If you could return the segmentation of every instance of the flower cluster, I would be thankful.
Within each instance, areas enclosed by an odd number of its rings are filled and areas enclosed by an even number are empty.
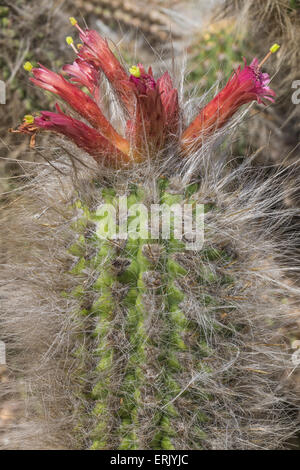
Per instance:
[[[181,115],[179,107],[178,93],[168,72],[156,79],[150,66],[147,72],[142,64],[129,68],[129,74],[112,52],[106,40],[93,30],[82,30],[74,18],[70,18],[71,23],[78,29],[81,43],[75,48],[72,37],[68,37],[67,41],[73,48],[77,56],[72,65],[65,65],[62,70],[69,76],[68,80],[62,75],[51,71],[41,65],[34,69],[29,62],[23,67],[32,73],[31,81],[37,86],[55,94],[68,104],[78,117],[84,118],[84,122],[62,112],[61,108],[56,104],[56,112],[43,111],[38,117],[27,116],[16,132],[35,134],[39,130],[48,130],[64,135],[95,158],[99,162],[118,167],[141,161],[158,153],[170,138],[178,142],[180,148],[200,147],[204,139],[226,124],[233,115],[242,105],[256,100],[260,103],[265,99],[271,100],[276,94],[268,87],[269,75],[260,71],[261,64],[255,58],[248,67],[245,60],[244,68],[239,67],[233,74],[224,89],[200,111],[195,120],[180,134],[179,120]],[[105,75],[122,107],[127,119],[126,129],[122,132],[118,132],[103,113],[99,104],[101,100],[99,83],[101,74]],[[273,46],[270,53],[275,51]]]

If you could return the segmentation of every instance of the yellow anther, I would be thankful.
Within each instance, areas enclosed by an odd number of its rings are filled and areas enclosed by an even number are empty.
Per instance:
[[[73,17],[70,17],[69,20],[72,26],[75,26],[77,24],[77,20]]]
[[[83,44],[79,43],[78,45],[77,43],[77,47],[79,50],[82,46],[83,48]]]
[[[268,53],[260,63],[258,66],[258,69],[260,69],[263,64],[270,58],[272,54],[276,52],[280,47],[281,46],[275,43],[271,48],[270,48]]]
[[[130,74],[137,78],[139,78],[141,76],[141,72],[139,67],[137,66],[132,66],[129,70]]]
[[[73,44],[74,42],[72,37],[71,36],[67,36],[66,39],[66,43],[69,45]]]
[[[67,36],[66,39],[66,43],[71,46],[75,53],[76,53],[77,55],[78,51],[75,46],[74,43],[73,38],[71,36]]]
[[[281,46],[275,43],[270,49],[270,52],[273,53],[277,52],[277,51],[280,47]]]
[[[23,66],[24,69],[29,72],[32,70],[33,66],[28,60]]]
[[[24,121],[28,124],[30,124],[34,123],[34,116],[30,115],[25,115],[24,117]]]

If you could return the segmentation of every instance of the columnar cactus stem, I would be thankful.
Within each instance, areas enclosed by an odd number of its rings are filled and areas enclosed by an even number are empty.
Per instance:
[[[97,345],[94,355],[98,358],[97,363],[96,372],[98,379],[92,391],[92,398],[97,402],[93,412],[97,419],[98,423],[93,432],[94,441],[91,449],[105,449],[109,444],[109,440],[113,425],[113,418],[111,412],[115,398],[112,393],[113,389],[111,383],[111,378],[114,373],[115,364],[117,360],[114,344],[114,334],[116,330],[115,320],[116,302],[113,295],[113,290],[117,280],[116,274],[114,271],[112,261],[117,255],[117,249],[115,244],[108,239],[99,239],[96,232],[96,236],[99,241],[98,250],[94,259],[96,271],[100,273],[93,287],[95,291],[99,292],[99,296],[92,306],[92,313],[96,320],[96,326],[94,334],[96,337]],[[102,190],[104,203],[114,205],[114,192]],[[99,216],[96,210],[96,215],[92,218],[98,221],[102,219],[103,215]],[[109,219],[113,216],[108,213],[108,227],[103,227],[109,229]],[[107,234],[109,238],[109,231]]]
[[[181,274],[186,274],[185,270],[172,260],[172,257],[177,250],[182,250],[183,243],[174,240],[174,233],[170,233],[170,240],[164,240],[163,261],[163,285],[162,292],[164,296],[164,308],[162,312],[162,321],[163,325],[162,338],[162,350],[159,358],[162,369],[162,385],[159,400],[161,407],[157,417],[157,424],[158,430],[155,434],[154,439],[152,444],[154,449],[170,450],[175,449],[173,438],[176,439],[177,430],[176,419],[180,415],[172,402],[175,397],[176,392],[180,392],[180,387],[177,381],[177,374],[182,372],[182,365],[177,355],[184,353],[187,348],[183,340],[185,319],[184,315],[180,310],[180,304],[184,297],[184,295],[175,285],[176,278]],[[180,194],[170,194],[162,188],[161,197],[161,203],[169,205],[176,204],[183,201],[183,196]],[[174,217],[171,229],[174,229]]]
[[[85,269],[92,269],[99,273],[92,289],[99,294],[90,309],[90,313],[97,323],[93,335],[96,339],[94,354],[96,365],[94,374],[97,378],[91,392],[91,399],[95,402],[93,414],[97,423],[91,435],[93,449],[116,448],[126,450],[145,448],[171,450],[180,446],[181,436],[185,431],[182,416],[187,403],[192,414],[192,423],[189,438],[197,449],[204,433],[199,431],[199,423],[207,418],[198,408],[198,396],[194,394],[193,387],[182,392],[180,383],[184,374],[190,375],[190,371],[201,368],[201,350],[208,347],[194,323],[188,319],[181,306],[185,297],[179,282],[186,282],[188,272],[177,260],[178,253],[184,254],[184,242],[175,238],[176,214],[172,214],[169,239],[160,240],[135,238],[130,232],[131,219],[128,220],[128,240],[123,245],[110,239],[109,228],[113,222],[111,212],[92,213],[78,204],[84,215],[73,225],[82,232],[90,221],[97,223],[94,235],[87,240],[80,234],[77,244],[70,247],[70,252],[78,256],[78,261],[71,272],[78,275]],[[160,202],[170,207],[176,204],[183,207],[197,187],[185,192],[168,190],[169,181],[159,181],[155,191]],[[136,204],[149,202],[149,196],[139,187],[133,187],[127,198],[128,209],[134,208]],[[122,357],[117,349],[118,333],[118,310],[125,316],[124,331],[125,339]],[[115,191],[104,189],[102,193],[104,203],[116,208],[118,201]],[[94,257],[87,262],[82,254],[84,243],[92,244],[97,251]],[[139,223],[141,228],[145,221],[141,216]],[[145,425],[148,425],[148,434],[145,438]],[[116,290],[126,293],[116,296]],[[73,295],[80,295],[80,291],[75,290]],[[83,345],[89,340],[83,337]],[[121,366],[123,373],[117,372]],[[178,398],[182,393],[184,398]]]
[[[128,358],[124,373],[124,380],[120,390],[120,400],[121,404],[119,414],[121,421],[118,431],[120,438],[119,449],[128,450],[140,449],[139,416],[141,406],[142,408],[141,389],[145,382],[145,370],[146,356],[145,349],[147,342],[147,337],[145,329],[145,317],[146,313],[143,304],[143,296],[146,290],[143,276],[150,264],[142,252],[143,240],[137,239],[130,239],[124,253],[129,257],[130,263],[127,270],[120,276],[121,282],[128,285],[129,290],[124,300],[127,310],[127,319],[125,325],[125,330],[127,338],[127,352],[126,354]],[[139,191],[133,191],[128,199],[128,208],[143,201],[143,193]]]

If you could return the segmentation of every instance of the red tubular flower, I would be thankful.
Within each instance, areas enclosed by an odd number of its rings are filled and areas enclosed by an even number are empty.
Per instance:
[[[60,75],[47,69],[41,65],[40,68],[31,69],[35,78],[30,79],[34,84],[44,89],[54,93],[61,97],[65,101],[79,114],[84,118],[104,136],[116,146],[121,152],[129,153],[129,143],[119,135],[111,125],[93,99],[75,85],[67,81]]]
[[[64,65],[63,70],[71,77],[71,81],[85,87],[89,90],[93,96],[98,89],[99,83],[99,72],[93,64],[84,61],[76,58],[72,65]]]
[[[59,107],[57,106],[58,113],[43,111],[40,117],[36,117],[33,124],[30,125],[36,129],[38,128],[62,134],[71,140],[80,148],[87,152],[98,162],[106,162],[111,166],[118,167],[122,164],[127,164],[130,160],[128,156],[117,149],[104,137],[99,132],[80,121],[62,113]]]
[[[166,122],[165,111],[162,103],[160,90],[153,76],[151,67],[146,74],[142,64],[137,64],[138,76],[131,75],[130,80],[136,99],[136,107],[134,115],[131,121],[127,125],[127,130],[128,138],[131,138],[131,142],[136,155],[145,154],[145,151],[152,154],[161,148],[164,140],[166,129]]]
[[[93,64],[98,67],[103,71],[110,83],[129,113],[132,113],[134,106],[134,99],[130,85],[128,81],[128,77],[127,73],[110,49],[106,40],[101,37],[95,30],[87,30],[80,32],[80,38],[84,44],[80,49],[78,57]]]
[[[228,121],[238,110],[243,105],[253,101],[257,101],[262,104],[264,98],[274,102],[275,92],[268,87],[269,79],[269,75],[260,71],[258,64],[256,57],[248,67],[244,58],[245,65],[244,69],[239,68],[235,71],[222,91],[211,101],[203,108],[196,118],[185,131],[182,136],[183,145],[194,143],[198,141],[200,145],[199,138],[207,137],[218,129],[224,126]]]
[[[67,43],[71,45],[78,58],[70,65],[66,65],[63,69],[70,77],[71,83],[62,76],[43,67],[33,69],[29,62],[23,65],[26,71],[32,71],[34,77],[30,79],[35,85],[52,92],[61,97],[80,115],[90,123],[93,128],[62,113],[57,106],[58,113],[42,112],[41,117],[25,116],[25,121],[15,132],[22,132],[31,135],[31,145],[34,145],[35,135],[39,128],[60,133],[71,139],[81,148],[85,150],[97,160],[104,159],[111,165],[116,166],[142,161],[149,157],[154,157],[163,147],[167,139],[172,138],[174,142],[183,145],[185,151],[191,144],[195,147],[202,145],[202,140],[226,124],[242,105],[255,100],[261,103],[265,99],[272,101],[275,94],[268,86],[269,80],[268,74],[260,72],[260,68],[272,53],[280,47],[275,43],[260,64],[255,58],[249,66],[239,67],[230,78],[224,89],[210,102],[203,108],[196,118],[180,136],[179,131],[180,114],[177,90],[173,86],[171,78],[168,72],[156,80],[150,67],[147,73],[142,64],[131,67],[128,74],[109,48],[106,40],[93,30],[82,30],[75,19],[71,18],[71,22],[78,29],[83,45],[78,49],[74,46],[72,37],[67,37]],[[128,112],[128,119],[124,137],[119,135],[104,115],[97,102],[99,90],[99,72],[103,72]],[[92,97],[82,91],[79,86],[86,86]]]
[[[168,72],[165,72],[162,77],[158,79],[157,83],[160,94],[161,99],[164,110],[166,123],[166,133],[171,135],[176,136],[178,132],[179,118],[179,110],[178,93],[177,89],[173,88],[173,84],[170,76]]]

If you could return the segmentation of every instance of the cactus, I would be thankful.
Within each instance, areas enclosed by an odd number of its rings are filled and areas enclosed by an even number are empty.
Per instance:
[[[188,435],[188,446],[199,448],[205,433],[201,429],[201,423],[207,419],[204,412],[197,409],[199,401],[195,387],[191,386],[175,404],[169,403],[181,390],[181,383],[189,378],[188,367],[196,373],[202,373],[206,367],[205,360],[210,354],[209,348],[203,339],[192,312],[186,314],[181,307],[185,299],[184,286],[194,283],[193,276],[197,276],[203,284],[198,300],[199,308],[205,311],[213,301],[209,292],[214,283],[231,284],[224,274],[216,275],[216,264],[210,264],[209,260],[218,260],[221,265],[229,259],[220,251],[209,250],[203,256],[203,263],[192,274],[180,262],[180,255],[184,257],[184,243],[172,238],[161,243],[150,239],[141,240],[129,237],[126,243],[114,242],[106,238],[97,237],[98,232],[103,232],[99,227],[94,230],[94,257],[86,263],[84,255],[92,239],[86,240],[82,234],[79,242],[71,247],[71,252],[78,256],[78,261],[72,272],[78,275],[88,268],[97,272],[99,276],[93,286],[97,297],[89,311],[84,310],[84,315],[91,314],[95,321],[95,331],[91,333],[96,337],[94,354],[96,363],[95,374],[97,380],[90,394],[95,403],[94,410],[96,425],[91,435],[93,440],[92,449],[118,448],[123,450],[144,448],[169,449],[180,448],[183,432]],[[196,192],[197,184],[191,193],[189,186],[183,195],[178,186],[174,188],[166,181],[161,181],[154,190],[155,196],[139,186],[128,190],[128,208],[135,204],[158,201],[169,205],[190,200],[191,194]],[[87,223],[91,222],[97,225],[101,216],[89,213],[89,209],[80,207],[85,216],[79,221],[83,234]],[[194,416],[194,424],[188,433],[182,421],[182,409],[187,405]],[[108,204],[117,205],[117,199],[111,190],[103,190],[103,200]],[[80,289],[73,292],[74,296],[83,295]],[[121,376],[114,379],[118,373],[121,365]],[[123,357],[119,355],[121,346],[123,350]],[[117,391],[115,381],[119,382]]]
[[[13,285],[17,295],[3,293],[4,307],[14,312],[0,319],[8,345],[8,361],[22,384],[20,393],[27,405],[26,418],[7,435],[5,447],[120,449],[135,450],[272,448],[284,445],[286,439],[298,428],[292,408],[296,401],[280,380],[290,358],[280,328],[289,317],[289,304],[284,301],[297,291],[284,286],[283,271],[275,259],[279,251],[286,253],[290,246],[276,241],[276,230],[292,214],[270,210],[281,197],[275,176],[265,185],[245,166],[232,172],[217,159],[220,139],[229,132],[233,117],[241,106],[252,101],[273,100],[274,93],[268,86],[269,77],[261,71],[257,59],[237,70],[225,86],[186,126],[178,92],[168,72],[158,78],[141,64],[124,69],[101,36],[95,30],[83,30],[74,18],[69,19],[79,32],[82,45],[74,47],[77,57],[74,63],[63,67],[70,80],[41,66],[37,68],[26,65],[32,83],[59,96],[73,109],[72,114],[65,114],[58,104],[55,112],[43,111],[38,115],[26,115],[16,132],[29,134],[33,146],[38,133],[48,131],[65,136],[76,145],[72,148],[64,140],[63,149],[72,155],[73,173],[64,157],[37,174],[30,191],[1,224],[8,258],[5,270],[9,292]],[[190,218],[200,212],[199,231],[204,211],[205,243],[189,246],[191,232],[178,237],[178,218],[174,206],[180,211],[191,206]],[[147,216],[155,203],[170,209],[171,231],[164,237],[148,231]],[[103,113],[104,98],[99,84],[100,72],[109,80],[114,107]],[[120,201],[126,196],[128,219],[121,217]],[[14,259],[19,247],[22,251],[21,275]],[[127,238],[114,237],[117,227],[128,234]],[[21,221],[22,228],[16,229],[12,222]],[[116,126],[126,120],[125,131]],[[14,230],[13,252],[10,244]]]
[[[107,25],[120,28],[120,24],[127,29],[132,29],[141,31],[153,44],[168,44],[170,33],[170,28],[172,24],[172,35],[173,39],[179,39],[181,36],[179,29],[170,19],[164,10],[167,8],[174,7],[175,2],[162,2],[155,0],[149,2],[128,0],[124,1],[120,0],[91,0],[87,1],[77,0],[72,3],[72,8],[84,13],[87,17],[95,15]]]
[[[246,45],[244,38],[237,35],[234,30],[234,22],[226,20],[218,22],[211,25],[202,33],[195,38],[189,48],[189,64],[190,72],[188,76],[188,81],[191,89],[196,85],[198,86],[200,95],[214,86],[217,81],[221,82],[229,76],[233,67],[236,68],[240,62]]]

